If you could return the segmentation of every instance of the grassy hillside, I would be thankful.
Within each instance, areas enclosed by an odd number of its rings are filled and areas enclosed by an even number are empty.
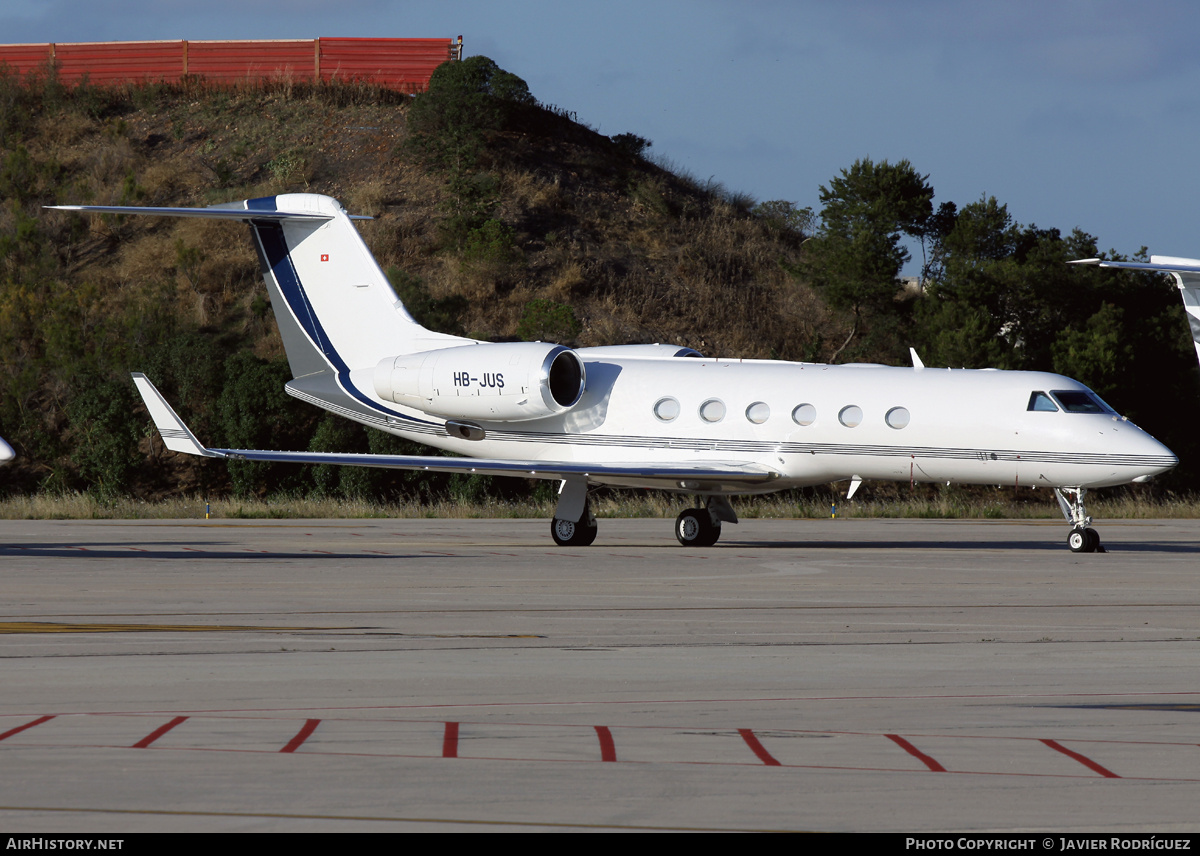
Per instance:
[[[803,236],[787,220],[752,208],[753,201],[663,169],[643,157],[646,142],[628,134],[611,139],[529,99],[514,101],[501,117],[476,122],[460,104],[444,127],[425,114],[419,135],[409,127],[415,104],[404,96],[366,86],[277,84],[229,91],[194,83],[107,90],[59,87],[52,78],[31,82],[0,75],[0,430],[23,455],[4,483],[7,491],[79,489],[150,497],[180,490],[245,494],[270,490],[331,494],[477,492],[479,487],[460,479],[418,484],[409,477],[241,464],[229,470],[163,453],[127,380],[130,369],[147,371],[207,440],[218,443],[367,451],[402,448],[402,443],[323,415],[282,395],[283,352],[249,242],[242,226],[191,220],[78,216],[41,208],[56,203],[194,206],[293,191],[329,193],[354,213],[375,215],[361,233],[411,308],[432,326],[498,340],[530,336],[581,345],[654,341],[678,342],[714,355],[820,359],[838,337],[823,303],[793,276]]]

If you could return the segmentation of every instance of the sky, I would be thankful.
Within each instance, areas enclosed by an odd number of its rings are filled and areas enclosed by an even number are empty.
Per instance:
[[[465,56],[483,54],[524,79],[538,100],[574,111],[578,119],[607,136],[630,131],[654,142],[649,153],[693,175],[763,201],[780,199],[819,209],[819,189],[858,159],[909,161],[935,188],[935,201],[962,205],[994,195],[1018,224],[1090,232],[1104,250],[1200,257],[1196,207],[1195,151],[1200,130],[1200,5],[1189,0],[1009,0],[1000,3],[965,0],[575,0],[423,0],[205,0],[0,0],[0,40],[5,43],[159,39],[297,38],[359,36],[464,38]]]

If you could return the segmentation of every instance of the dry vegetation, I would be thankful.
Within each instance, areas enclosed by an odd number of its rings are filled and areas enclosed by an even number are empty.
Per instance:
[[[17,496],[0,500],[0,519],[204,519],[207,512],[214,519],[246,518],[281,519],[350,518],[484,518],[545,519],[553,516],[554,500],[528,497],[507,500],[465,501],[458,499],[414,500],[389,502],[367,499],[284,497],[207,499],[198,495],[176,496],[150,502],[129,498],[102,500],[87,492]],[[1038,498],[1015,499],[1006,492],[954,489],[904,497],[897,496],[846,502],[833,493],[795,493],[757,497],[735,497],[732,501],[741,519],[823,519],[835,514],[839,518],[1016,519],[1062,519],[1050,493],[1044,490]],[[1098,519],[1192,519],[1200,517],[1200,502],[1173,497],[1159,500],[1124,492],[1089,502],[1089,511]],[[654,493],[606,492],[593,499],[592,511],[599,518],[671,518],[690,504],[687,497]]]
[[[541,109],[528,128],[494,139],[483,168],[497,177],[500,190],[497,217],[513,228],[520,257],[515,264],[489,266],[467,262],[439,234],[446,194],[443,177],[404,154],[406,99],[393,96],[388,103],[333,103],[324,88],[292,86],[230,91],[161,86],[135,93],[99,118],[72,112],[40,117],[22,144],[36,165],[52,165],[28,194],[27,213],[36,215],[73,282],[92,282],[109,301],[130,302],[147,299],[138,286],[153,281],[173,283],[177,312],[201,326],[241,321],[262,288],[249,244],[235,227],[222,223],[101,218],[83,221],[73,215],[38,210],[38,203],[201,205],[285,192],[319,192],[337,197],[353,212],[377,216],[361,230],[381,265],[421,277],[434,298],[458,294],[471,300],[463,327],[491,338],[513,337],[526,302],[535,297],[570,303],[582,323],[578,345],[667,339],[725,355],[811,357],[827,319],[823,305],[785,269],[797,260],[800,236],[771,230],[742,200],[617,151],[609,139]]]

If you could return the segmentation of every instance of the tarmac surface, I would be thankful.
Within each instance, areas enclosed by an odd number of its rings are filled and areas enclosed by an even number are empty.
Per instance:
[[[477,520],[186,521],[0,521],[0,822],[6,832],[545,830],[708,830],[1174,832],[1200,830],[1200,521],[1099,521],[1105,554],[1071,554],[1061,521],[744,520],[708,550],[678,547],[669,520],[603,520],[592,548],[555,548],[546,521]]]

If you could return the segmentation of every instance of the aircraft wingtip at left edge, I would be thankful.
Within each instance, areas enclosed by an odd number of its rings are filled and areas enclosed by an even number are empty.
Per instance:
[[[208,457],[220,457],[222,456],[204,447],[196,438],[157,389],[142,372],[133,372],[131,376],[159,432],[165,446],[172,451]]]
[[[1099,258],[1088,258],[1082,259],[1068,261],[1067,264],[1075,264],[1098,265],[1103,261]]]

